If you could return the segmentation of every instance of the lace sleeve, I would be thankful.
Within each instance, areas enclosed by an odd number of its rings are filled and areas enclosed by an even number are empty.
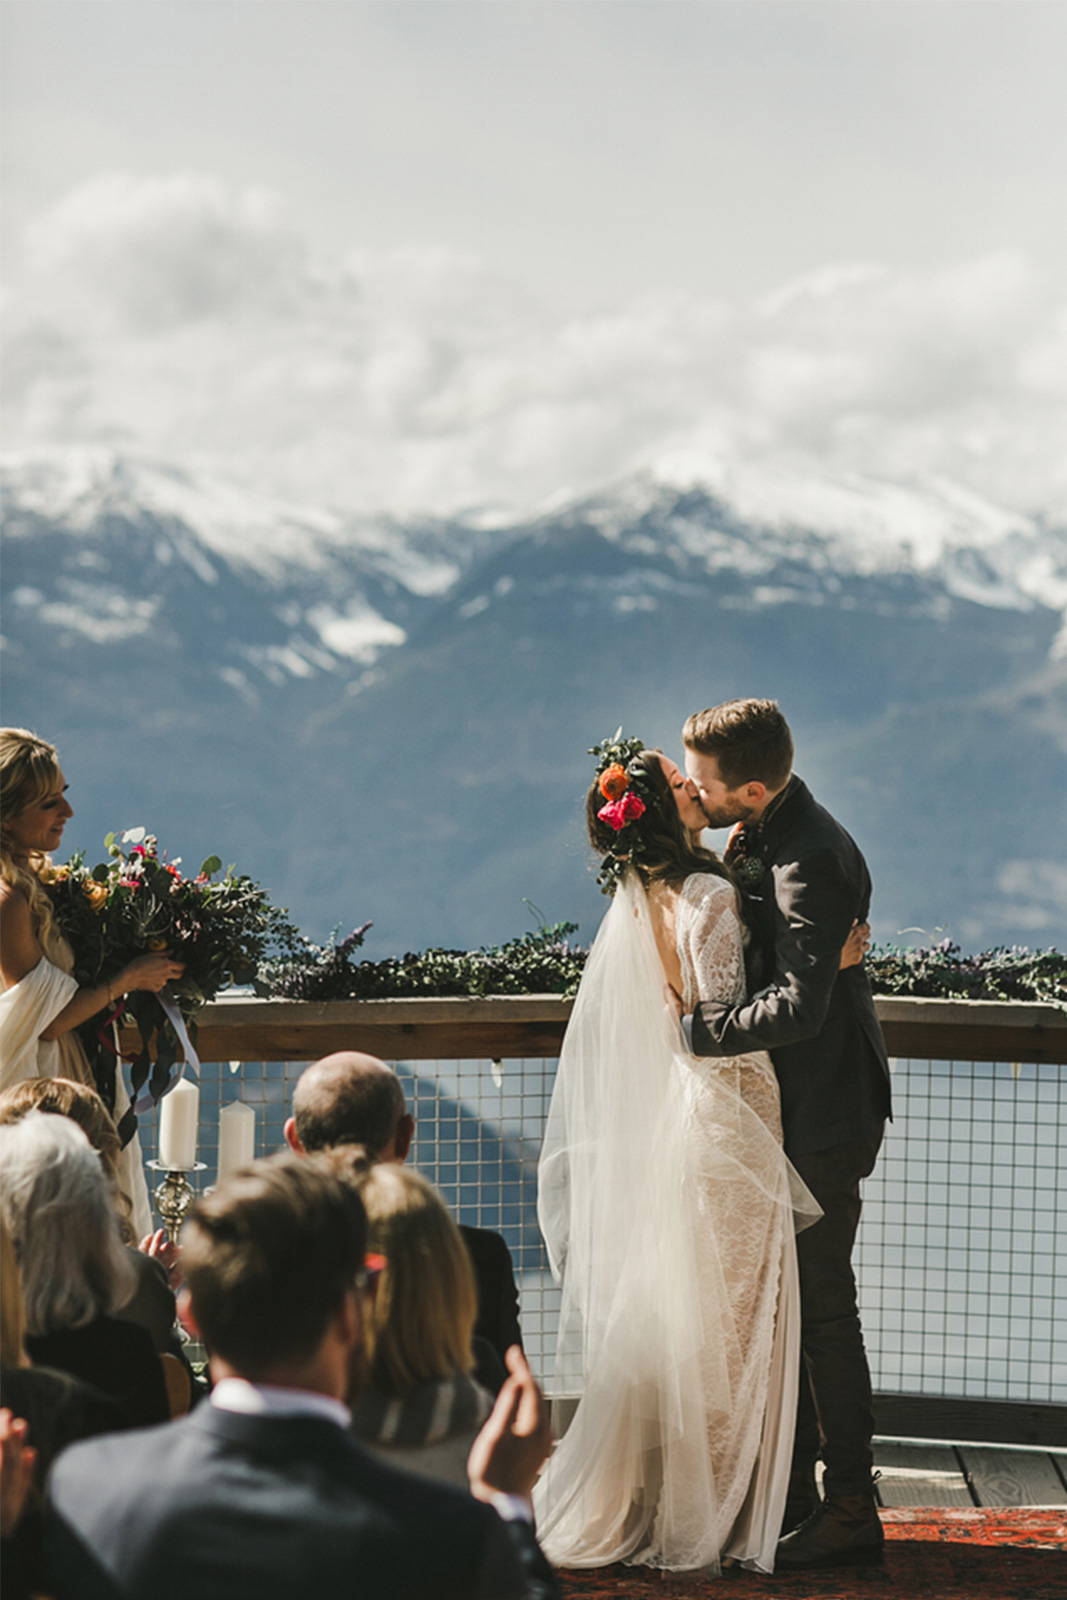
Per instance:
[[[734,1005],[745,998],[746,984],[741,926],[733,887],[722,878],[704,873],[692,875],[684,881],[680,896],[677,942],[686,987],[685,1006],[690,1010],[699,1002],[710,1001]]]

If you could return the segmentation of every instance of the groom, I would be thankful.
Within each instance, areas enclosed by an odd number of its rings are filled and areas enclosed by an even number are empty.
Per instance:
[[[854,921],[867,921],[872,884],[864,859],[853,840],[792,772],[793,742],[787,723],[773,700],[736,700],[689,716],[683,730],[687,771],[712,829],[735,825],[724,854],[740,890],[749,939],[746,956],[748,1000],[736,1006],[704,1002],[683,1023],[696,1056],[733,1056],[756,1050],[769,1050],[780,1083],[785,1151],[823,1209],[824,1217],[797,1236],[804,1362],[784,1537],[777,1550],[776,1571],[878,1561],[883,1541],[871,1479],[873,1421],[870,1378],[858,1312],[851,1254],[860,1213],[860,1181],[873,1170],[890,1107],[888,1060],[863,964],[839,970],[840,952]],[[821,1449],[825,1464],[824,1501],[818,1500],[813,1469]]]

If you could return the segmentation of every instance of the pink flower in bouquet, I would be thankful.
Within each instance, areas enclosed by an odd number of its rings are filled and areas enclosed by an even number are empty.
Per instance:
[[[131,878],[120,878],[118,881],[119,886],[135,890],[141,888],[142,884],[139,879]]]
[[[646,810],[645,804],[638,795],[630,791],[600,809],[596,815],[617,833],[633,821],[639,819]]]

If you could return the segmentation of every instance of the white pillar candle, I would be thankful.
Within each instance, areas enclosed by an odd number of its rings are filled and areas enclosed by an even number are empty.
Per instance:
[[[218,1180],[221,1181],[233,1171],[250,1163],[255,1157],[256,1114],[252,1106],[234,1100],[221,1111],[219,1119],[218,1154]]]
[[[167,1093],[160,1104],[159,1123],[159,1162],[165,1169],[173,1171],[191,1170],[196,1162],[200,1093],[198,1087],[183,1077]]]

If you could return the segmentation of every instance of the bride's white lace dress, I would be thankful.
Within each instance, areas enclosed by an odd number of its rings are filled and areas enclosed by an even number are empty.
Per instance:
[[[595,940],[561,1053],[540,1167],[539,1216],[562,1297],[556,1390],[582,1394],[575,1415],[534,1490],[539,1538],[550,1560],[561,1566],[599,1566],[621,1560],[670,1569],[716,1568],[726,1556],[771,1571],[786,1497],[799,1367],[799,1303],[794,1242],[796,1222],[813,1221],[819,1211],[782,1154],[777,1081],[765,1053],[716,1060],[693,1058],[663,1000],[664,977],[644,888],[628,871]],[[733,1002],[745,996],[742,939],[733,886],[712,874],[687,877],[675,905],[675,938],[689,1010],[699,998]]]

